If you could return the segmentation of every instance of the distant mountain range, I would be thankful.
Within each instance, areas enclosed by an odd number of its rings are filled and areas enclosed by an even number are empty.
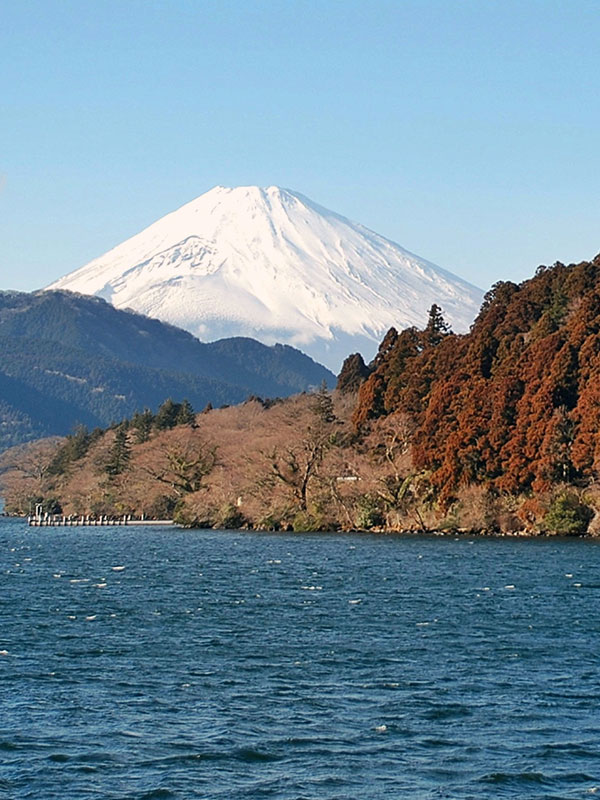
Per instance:
[[[456,332],[465,332],[477,314],[483,295],[481,290],[372,231],[318,205],[300,194],[273,186],[266,189],[252,186],[233,188],[217,187],[159,220],[109,252],[52,284],[49,289],[65,289],[100,296],[119,308],[129,308],[184,328],[206,341],[228,336],[250,336],[268,344],[284,342],[299,348],[337,372],[348,353],[359,350],[368,361],[375,354],[379,340],[390,327],[424,326],[430,306],[436,302]]]
[[[324,380],[332,387],[336,380],[331,372],[296,349],[283,345],[268,346],[247,338],[230,338],[204,345],[188,332],[131,311],[118,310],[102,299],[60,291],[32,293],[0,292],[0,449],[43,436],[68,434],[78,422],[91,427],[108,425],[146,406],[154,409],[168,397],[178,401],[187,398],[198,411],[210,402],[215,406],[240,402],[252,394],[271,397],[286,396],[320,385]]]

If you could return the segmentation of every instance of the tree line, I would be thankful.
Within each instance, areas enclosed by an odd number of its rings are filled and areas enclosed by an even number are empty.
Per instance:
[[[498,282],[488,293],[469,334],[453,334],[436,304],[431,308],[423,329],[389,330],[370,365],[355,353],[346,360],[333,394],[325,388],[274,403],[252,398],[243,404],[198,415],[186,404],[165,403],[155,415],[145,410],[103,432],[79,432],[57,445],[43,479],[16,480],[7,496],[12,510],[23,510],[34,485],[60,501],[62,507],[87,513],[106,513],[106,509],[155,516],[173,515],[186,525],[308,529],[356,528],[377,529],[520,531],[577,534],[596,529],[600,497],[598,470],[600,466],[600,258],[576,265],[543,267],[525,283]]]

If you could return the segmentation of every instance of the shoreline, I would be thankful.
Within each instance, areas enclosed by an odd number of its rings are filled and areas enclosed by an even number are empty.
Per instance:
[[[185,530],[218,530],[241,533],[302,534],[366,534],[376,536],[422,536],[442,538],[502,538],[525,539],[600,539],[600,534],[590,533],[567,534],[521,530],[517,531],[504,531],[485,529],[462,529],[442,530],[375,528],[330,529],[326,530],[289,530],[266,528],[209,528],[183,525],[171,519],[148,519],[80,520],[37,520],[23,515],[2,513],[0,519],[23,520],[30,527],[169,527]]]

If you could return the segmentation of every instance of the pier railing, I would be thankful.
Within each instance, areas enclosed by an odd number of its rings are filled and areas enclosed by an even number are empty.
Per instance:
[[[173,520],[155,520],[139,519],[135,518],[131,515],[125,515],[118,517],[112,517],[101,515],[97,517],[88,515],[84,516],[71,515],[67,516],[54,514],[45,513],[28,516],[27,520],[30,527],[51,527],[74,526],[106,526],[159,525],[161,526],[174,524]]]

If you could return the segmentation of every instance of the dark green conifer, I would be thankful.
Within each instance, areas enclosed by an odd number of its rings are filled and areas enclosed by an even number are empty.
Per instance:
[[[184,401],[179,406],[176,416],[176,425],[195,425],[195,413],[193,407],[187,399],[182,400]]]
[[[89,448],[92,438],[85,425],[78,425],[75,429],[74,433],[67,436],[64,444],[57,452],[49,469],[50,474],[60,475],[67,472],[71,463],[80,459],[86,454]],[[96,431],[94,439],[98,438]]]
[[[370,371],[366,365],[360,353],[356,353],[347,357],[344,362],[337,380],[336,389],[344,394],[357,392],[360,386],[369,375]]]
[[[109,452],[108,460],[105,466],[105,471],[108,475],[113,476],[120,474],[126,469],[130,461],[131,453],[126,427],[122,425],[116,429],[114,442]]]
[[[154,416],[148,408],[145,408],[143,412],[136,412],[132,418],[131,425],[134,430],[134,435],[136,443],[143,443],[149,440],[154,420]]]
[[[179,410],[179,404],[177,404],[169,397],[159,408],[154,421],[155,427],[159,430],[164,430],[172,428],[177,424],[177,417]]]
[[[312,409],[313,411],[320,421],[327,423],[335,422],[336,418],[334,411],[334,407],[332,398],[325,381],[323,381],[318,392],[315,393],[313,397]]]
[[[428,322],[424,332],[424,341],[427,346],[435,346],[439,344],[445,336],[451,333],[451,329],[444,319],[441,308],[434,302],[429,311]]]

